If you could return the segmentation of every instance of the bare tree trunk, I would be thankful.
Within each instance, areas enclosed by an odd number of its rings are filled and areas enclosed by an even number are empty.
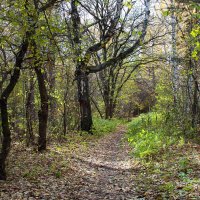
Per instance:
[[[64,100],[63,114],[63,127],[64,135],[68,134],[67,133],[67,112],[66,107],[66,103]]]
[[[41,151],[46,150],[46,144],[47,130],[48,112],[48,96],[46,87],[45,82],[44,74],[43,74],[41,69],[39,66],[35,66],[35,70],[37,77],[39,90],[40,96],[41,106],[39,112],[38,110],[39,126],[39,130],[38,147],[38,151]]]
[[[1,152],[0,157],[0,180],[6,180],[5,162],[9,152],[11,143],[11,133],[9,128],[8,115],[7,104],[7,100],[2,99],[0,100],[1,110],[1,117],[2,125],[3,139]]]
[[[108,102],[105,104],[106,116],[105,118],[108,119],[112,119],[113,117],[115,108],[114,103],[111,97],[109,97]]]
[[[198,93],[199,89],[198,87],[198,83],[196,79],[196,77],[194,77],[194,90],[193,97],[192,112],[192,124],[194,128],[196,124],[197,124],[199,119],[198,118],[199,112],[198,97]]]
[[[92,119],[91,107],[89,95],[89,85],[88,76],[84,71],[78,70],[76,72],[77,83],[78,91],[78,99],[80,107],[81,119],[81,130],[86,131],[90,133],[92,133],[91,131],[93,122]]]

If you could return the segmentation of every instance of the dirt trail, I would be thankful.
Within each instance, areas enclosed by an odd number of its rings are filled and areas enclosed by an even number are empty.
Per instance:
[[[144,194],[140,186],[137,185],[139,178],[140,180],[141,169],[129,155],[130,150],[126,142],[123,139],[125,131],[126,133],[125,127],[119,126],[115,133],[107,135],[96,141],[90,141],[88,148],[84,148],[84,145],[76,146],[76,153],[69,150],[67,146],[51,146],[50,150],[43,154],[27,150],[26,147],[21,146],[21,149],[17,146],[13,149],[9,158],[8,179],[6,182],[0,182],[0,200],[83,200],[102,200],[106,199],[115,200],[123,200],[141,199],[138,193],[138,186],[140,194]]]
[[[131,150],[123,138],[126,131],[125,126],[119,126],[115,133],[109,134],[98,140],[90,140],[86,142],[88,148],[84,148],[83,141],[75,143],[63,142],[65,143],[57,143],[49,145],[49,150],[43,154],[39,154],[32,149],[17,143],[13,147],[8,160],[8,181],[0,181],[0,200],[106,200],[158,200],[167,199],[186,200],[199,199],[200,194],[199,189],[199,146],[187,146],[180,148],[169,149],[170,151],[166,159],[155,162],[149,167],[137,163],[129,154]],[[191,169],[190,174],[185,172],[179,162],[187,157],[190,160],[185,169]],[[180,172],[184,173],[184,178],[180,177]],[[192,185],[192,189],[188,191],[188,188]]]
[[[72,167],[76,173],[75,174],[76,183],[66,185],[71,194],[70,195],[71,199],[90,200],[101,200],[105,199],[116,200],[124,200],[139,199],[135,193],[134,186],[134,178],[136,175],[138,167],[136,163],[129,155],[130,150],[127,144],[122,140],[124,136],[125,131],[124,127],[120,126],[116,132],[112,134],[106,136],[98,141],[96,145],[91,145],[87,151],[78,154],[73,156],[72,163]]]

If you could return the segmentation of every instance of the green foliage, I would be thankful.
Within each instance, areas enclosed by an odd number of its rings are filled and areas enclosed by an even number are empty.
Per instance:
[[[176,95],[179,101],[175,104],[174,100],[174,96],[172,88],[172,84],[173,83],[168,80],[171,79],[170,71],[166,70],[161,73],[159,79],[158,83],[157,83],[155,92],[156,94],[156,104],[153,109],[162,114],[162,121],[158,123],[159,125],[157,128],[158,130],[160,125],[162,130],[163,128],[164,130],[164,134],[171,136],[182,137],[191,139],[196,137],[198,132],[197,127],[192,126],[192,118],[190,112],[186,111],[187,104],[188,100],[186,94],[180,94],[180,92],[179,91]],[[180,70],[180,76],[185,76],[185,77],[190,75],[193,74],[193,70]]]
[[[199,58],[198,53],[199,55],[200,49],[199,37],[200,35],[200,26],[198,25],[196,25],[192,30],[190,34],[191,34],[192,38],[192,44],[194,47],[194,51],[193,49],[192,55],[193,59],[198,60]]]
[[[131,1],[129,0],[128,0],[124,2],[124,6],[128,8],[129,9],[131,9],[133,6]]]
[[[30,179],[34,179],[39,176],[39,174],[41,170],[41,166],[36,166],[34,167],[30,168],[32,169],[26,169],[22,175],[24,178]]]
[[[184,157],[180,159],[179,162],[179,166],[181,170],[182,171],[186,171],[188,167],[189,163],[190,162],[188,158]]]
[[[62,174],[61,171],[56,171],[55,174],[56,179],[57,178],[61,178]]]
[[[116,128],[118,124],[120,124],[121,121],[117,119],[110,119],[112,120],[98,118],[94,118],[94,124],[93,133],[98,136],[101,136],[114,131]]]
[[[193,18],[197,20],[196,21],[190,33],[191,37],[192,37],[191,39],[191,43],[194,49],[193,50],[192,55],[193,59],[197,60],[199,59],[200,47],[199,39],[200,35],[200,26],[198,22],[200,18],[200,13],[199,15],[200,8],[199,4],[195,3],[193,3],[191,7],[196,10],[195,14],[194,14]]]
[[[175,184],[172,182],[168,182],[164,184],[159,187],[159,189],[165,191],[169,192],[173,192],[173,191],[175,188]]]
[[[167,71],[161,74],[160,75],[160,79],[156,86],[156,91],[155,91],[157,95],[156,96],[157,101],[155,106],[157,110],[159,110],[163,111],[165,109],[169,109],[170,106],[173,105],[173,100],[172,87],[172,83],[168,81],[167,77],[168,78],[170,78],[169,76],[169,72]]]
[[[123,122],[121,120],[115,119],[110,120],[98,118],[94,117],[93,122],[93,131],[92,129],[93,136],[92,134],[88,134],[88,132],[80,131],[73,131],[73,132],[61,137],[67,139],[69,148],[71,151],[75,151],[77,148],[77,144],[82,146],[83,149],[87,149],[88,147],[88,142],[95,141],[101,137],[112,132],[114,132],[117,126],[118,125]]]
[[[184,144],[184,140],[183,137],[176,133],[179,131],[177,130],[175,126],[172,131],[169,131],[169,127],[167,126],[166,119],[165,115],[159,113],[153,112],[152,113],[146,114],[142,114],[138,117],[134,119],[129,123],[128,140],[130,144],[134,147],[134,155],[137,157],[146,159],[151,157],[166,149],[173,144],[180,144],[180,145]]]
[[[163,11],[162,14],[165,18],[166,17],[170,15],[170,10],[165,10],[167,11]]]

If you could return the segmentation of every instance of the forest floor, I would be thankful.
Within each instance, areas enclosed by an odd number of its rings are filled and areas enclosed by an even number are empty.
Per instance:
[[[90,137],[84,140],[82,136],[75,141],[73,137],[68,141],[51,142],[48,151],[42,154],[38,154],[33,148],[27,148],[21,143],[14,143],[8,162],[8,180],[4,182],[0,182],[0,199],[5,200],[35,200],[33,199],[54,200],[60,199],[67,200],[101,200],[105,199],[116,200],[132,200],[136,199],[141,200],[178,199],[182,200],[193,199],[200,199],[200,149],[198,145],[189,145],[179,148],[172,148],[165,157],[159,158],[147,165],[138,161],[131,156],[131,149],[124,139],[125,127],[120,125],[115,132],[95,140]]]

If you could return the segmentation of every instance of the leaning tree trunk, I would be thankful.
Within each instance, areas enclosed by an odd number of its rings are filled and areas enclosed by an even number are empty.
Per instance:
[[[39,89],[41,104],[41,105],[40,109],[38,113],[39,123],[39,130],[38,147],[38,151],[41,151],[46,150],[46,142],[47,130],[48,112],[48,96],[46,87],[45,82],[44,73],[43,75],[42,71],[40,67],[35,67],[35,71],[37,76],[38,85]]]
[[[79,70],[76,71],[77,84],[78,90],[78,100],[80,105],[81,129],[82,131],[86,131],[92,133],[92,123],[93,125],[92,118],[91,107],[89,95],[89,84],[88,75],[83,71],[79,69]]]
[[[11,93],[15,87],[17,83],[20,76],[20,68],[21,70],[23,60],[28,48],[29,43],[28,40],[29,34],[28,32],[24,40],[23,41],[21,47],[16,57],[14,69],[14,71],[10,79],[10,81],[9,83],[2,93],[0,101],[1,111],[1,116],[2,130],[3,138],[2,147],[0,155],[0,180],[4,180],[6,179],[5,162],[9,152],[11,143],[11,132],[9,126],[8,114],[7,103],[9,97]]]

